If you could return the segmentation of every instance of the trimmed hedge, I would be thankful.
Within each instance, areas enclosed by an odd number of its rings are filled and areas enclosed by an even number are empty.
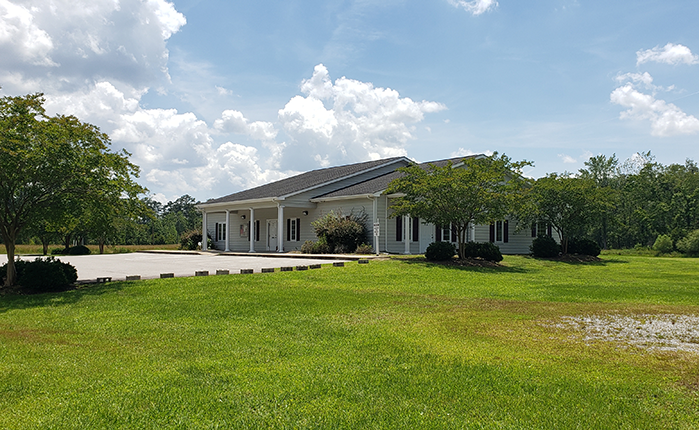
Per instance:
[[[568,243],[568,253],[575,254],[579,254],[591,256],[597,256],[601,253],[601,249],[599,245],[594,241],[589,239],[571,238]]]
[[[19,260],[15,261],[15,265],[17,277],[17,284],[23,292],[33,294],[51,292],[64,291],[70,288],[77,280],[77,269],[68,263],[64,263],[54,257],[48,257],[45,259],[38,258],[32,261]],[[7,273],[7,264],[0,266],[0,278],[5,278]]]
[[[448,242],[432,242],[427,248],[425,255],[426,259],[432,261],[446,261],[452,259],[456,253],[456,248],[452,243]]]
[[[542,235],[534,239],[530,247],[530,250],[533,256],[539,258],[551,258],[558,257],[561,250],[559,244],[551,237],[546,235]]]
[[[499,262],[504,259],[498,246],[490,242],[466,242],[464,245],[464,253],[463,258],[480,258],[488,261]]]

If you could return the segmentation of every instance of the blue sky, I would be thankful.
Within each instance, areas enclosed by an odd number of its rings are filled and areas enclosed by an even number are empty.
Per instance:
[[[495,150],[536,164],[525,172],[535,178],[550,172],[577,171],[591,155],[614,153],[622,160],[649,149],[661,163],[683,163],[687,157],[699,161],[699,3],[688,1],[579,1],[559,0],[519,2],[485,0],[379,1],[270,1],[62,0],[44,1],[0,0],[0,96],[45,92],[48,111],[72,114],[99,126],[111,136],[114,148],[126,148],[142,170],[140,180],[158,200],[166,201],[187,193],[202,201],[311,169],[398,155],[424,161]]]

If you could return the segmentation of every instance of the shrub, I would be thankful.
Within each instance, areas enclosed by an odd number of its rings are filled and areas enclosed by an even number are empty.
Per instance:
[[[66,250],[68,255],[89,255],[91,252],[89,248],[85,246],[81,245],[71,247]]]
[[[676,245],[677,248],[680,252],[691,255],[699,255],[699,230],[694,230],[688,234],[685,238],[679,240]]]
[[[69,250],[69,248],[64,248],[66,249],[60,248],[56,248],[51,250],[51,255],[67,255]]]
[[[428,246],[426,251],[425,256],[427,260],[436,261],[444,261],[452,259],[456,252],[456,248],[452,243],[448,242],[433,242]]]
[[[356,248],[355,253],[358,254],[373,254],[374,252],[373,246],[363,243]]]
[[[362,243],[366,241],[367,236],[366,221],[367,217],[366,214],[352,214],[345,216],[338,212],[330,211],[330,212],[312,223],[316,236],[325,243],[329,247],[331,252],[340,253],[344,253],[353,252]]]
[[[202,241],[202,234],[201,230],[195,230],[197,229],[184,232],[180,237],[180,249],[185,250],[195,250],[199,249]],[[211,239],[207,233],[207,248],[210,249],[212,244]]]
[[[588,239],[570,238],[568,244],[568,253],[580,254],[585,255],[594,256],[598,256],[601,252],[601,248],[595,241]]]
[[[485,260],[495,262],[499,262],[503,260],[503,257],[498,246],[493,243],[489,242],[484,242],[479,244],[478,258],[479,257]]]
[[[332,252],[329,246],[322,239],[316,242],[314,242],[309,240],[304,242],[301,248],[301,253],[312,254],[328,254]]]
[[[68,289],[71,285],[77,281],[77,271],[74,266],[51,257],[44,259],[38,258],[33,261],[16,260],[15,264],[17,279],[17,283],[25,293],[40,293],[62,291]],[[0,266],[0,278],[5,278],[7,270],[7,264]]]
[[[532,241],[532,245],[530,246],[530,250],[533,256],[539,258],[549,258],[558,257],[560,250],[560,245],[551,237],[547,235],[539,236]]]
[[[653,246],[653,250],[657,251],[661,253],[671,253],[673,250],[673,242],[670,236],[666,235],[659,235],[656,239]]]
[[[504,260],[498,246],[490,242],[466,242],[464,245],[464,249],[463,258],[480,258],[489,261],[498,262]]]

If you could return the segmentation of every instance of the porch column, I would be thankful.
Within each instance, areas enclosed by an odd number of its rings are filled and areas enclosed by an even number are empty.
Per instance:
[[[278,205],[278,241],[277,239],[278,245],[278,252],[284,252],[284,205]]]
[[[378,198],[374,197],[372,200],[372,227],[373,245],[375,253],[378,257],[379,253],[379,237],[373,235],[373,224],[377,223],[379,222],[378,215]]]
[[[230,210],[226,210],[226,221],[225,242],[225,247],[224,251],[228,252],[230,251],[229,246],[230,226]]]
[[[475,224],[472,219],[470,224],[471,236],[470,240],[471,242],[475,242],[476,240],[475,233],[476,235],[476,228]]]
[[[206,211],[202,211],[202,235],[201,250],[206,252],[207,248],[207,236],[208,238],[207,229],[207,215]]]
[[[249,252],[254,254],[255,250],[254,246],[255,238],[255,228],[254,209],[250,207],[250,225],[248,231],[249,232],[250,246]]]
[[[410,234],[412,231],[410,224],[411,220],[411,216],[404,216],[403,223],[403,228],[404,232],[403,236],[405,244],[404,253],[405,254],[410,254],[410,240],[411,242]]]

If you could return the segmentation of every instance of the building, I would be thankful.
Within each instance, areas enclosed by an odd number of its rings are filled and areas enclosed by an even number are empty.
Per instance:
[[[371,234],[377,227],[379,235],[367,239],[374,249],[383,252],[402,254],[424,253],[428,245],[435,241],[456,241],[449,228],[440,228],[411,217],[394,217],[390,208],[391,199],[397,197],[386,194],[387,185],[401,174],[395,170],[411,163],[405,156],[315,170],[219,198],[209,200],[197,206],[203,213],[203,226],[213,240],[213,247],[218,250],[244,252],[285,252],[299,250],[306,240],[317,241],[311,223],[331,211],[367,215],[367,228]],[[481,242],[490,241],[498,245],[504,254],[527,254],[532,240],[537,235],[536,227],[518,232],[513,220],[505,219],[490,225],[472,225],[468,232],[468,240]],[[454,169],[461,167],[464,156],[420,164],[442,166],[452,161]]]

